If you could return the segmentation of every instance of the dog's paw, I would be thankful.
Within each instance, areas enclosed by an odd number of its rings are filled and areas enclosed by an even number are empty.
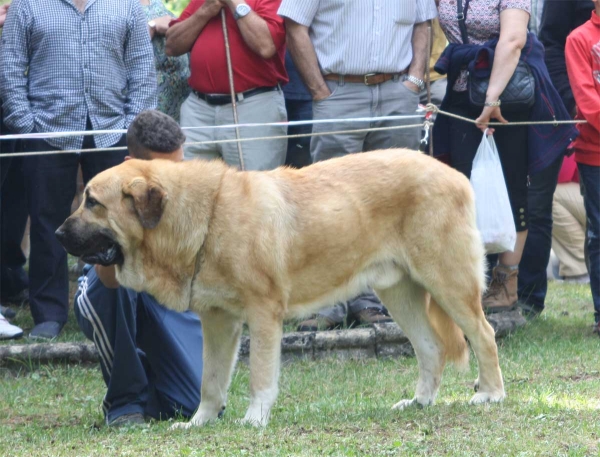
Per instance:
[[[419,405],[415,397],[412,399],[405,399],[400,401],[394,405],[392,406],[392,410],[403,410],[414,405]]]
[[[427,399],[420,399],[416,397],[412,399],[405,399],[395,404],[392,408],[392,410],[403,410],[409,407],[413,407],[422,408],[429,406],[433,404],[433,400]]]
[[[506,395],[503,390],[499,392],[479,392],[474,395],[469,402],[470,405],[474,405],[478,404],[499,402],[503,401]]]
[[[474,382],[473,388],[475,392],[478,392],[480,387],[479,380],[479,378],[477,378]]]
[[[177,430],[183,430],[191,428],[194,425],[190,422],[177,422],[172,425],[169,428],[170,431]]]
[[[247,413],[245,417],[238,422],[243,425],[250,425],[258,428],[267,426],[269,420],[268,416],[256,415],[252,415]]]
[[[236,420],[236,423],[243,426],[252,426],[256,428],[262,428],[267,426],[268,422],[268,420],[262,420],[254,418],[248,418],[244,417],[246,418]]]

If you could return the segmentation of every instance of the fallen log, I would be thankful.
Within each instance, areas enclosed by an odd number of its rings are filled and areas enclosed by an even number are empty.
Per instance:
[[[283,335],[282,344],[282,357],[284,361],[302,358],[315,360],[330,357],[345,359],[356,359],[410,356],[414,355],[410,343],[400,328],[394,323],[361,328],[332,331],[308,332],[291,332]],[[99,361],[97,350],[92,342],[58,342],[0,346],[0,365],[23,365],[28,366],[56,362],[78,363],[95,362]],[[486,317],[496,332],[496,338],[504,337],[527,323],[519,311],[493,314]],[[247,361],[250,346],[248,337],[243,335],[239,355],[243,361]]]

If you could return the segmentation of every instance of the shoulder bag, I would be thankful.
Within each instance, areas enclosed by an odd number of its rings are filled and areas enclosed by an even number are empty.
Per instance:
[[[502,110],[511,111],[525,110],[531,108],[535,101],[535,79],[528,64],[519,60],[516,68],[506,87],[500,96],[501,106]],[[480,107],[484,107],[489,81],[489,77],[478,77],[469,71],[467,89],[470,103],[475,106]],[[462,0],[457,0],[457,18],[462,37],[463,43],[467,44],[469,43],[466,25],[466,16],[469,0],[466,0],[464,12],[463,9]]]

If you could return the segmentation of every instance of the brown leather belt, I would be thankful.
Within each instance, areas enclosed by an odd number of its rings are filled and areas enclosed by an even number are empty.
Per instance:
[[[342,81],[350,83],[361,83],[367,85],[367,86],[380,84],[388,81],[392,79],[397,76],[401,76],[407,73],[407,70],[403,70],[402,72],[396,73],[375,73],[363,75],[352,75],[328,74],[323,76],[325,80],[336,81]]]

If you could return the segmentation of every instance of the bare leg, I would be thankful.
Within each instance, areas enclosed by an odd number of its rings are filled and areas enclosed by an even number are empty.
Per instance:
[[[188,428],[192,426],[201,426],[209,421],[216,419],[221,411],[225,408],[228,390],[232,374],[237,358],[242,328],[242,322],[238,318],[223,310],[215,308],[200,313],[203,330],[204,343],[203,362],[203,369],[200,406],[194,415],[188,423],[175,423],[172,428]]]
[[[517,232],[517,240],[515,244],[515,251],[507,251],[499,255],[499,263],[506,266],[514,266],[519,265],[521,260],[528,232],[526,230],[521,232]]]
[[[411,405],[418,404],[424,406],[433,404],[439,388],[442,374],[445,364],[444,352],[442,343],[432,327],[427,314],[427,303],[428,297],[426,291],[420,286],[409,279],[405,280],[392,288],[376,291],[378,295],[395,320],[400,326],[409,339],[415,351],[419,368],[419,375],[414,398],[402,400],[393,406],[393,409],[403,409]]]

